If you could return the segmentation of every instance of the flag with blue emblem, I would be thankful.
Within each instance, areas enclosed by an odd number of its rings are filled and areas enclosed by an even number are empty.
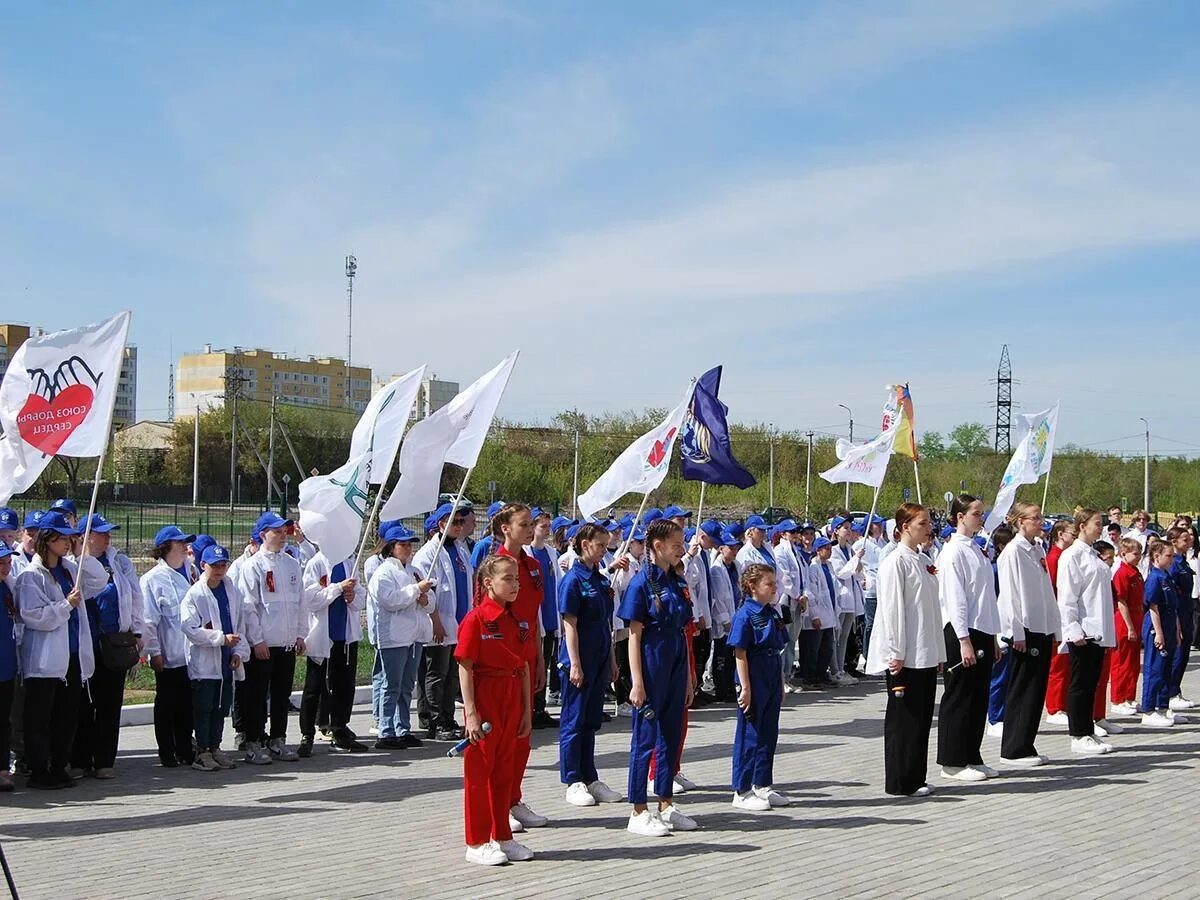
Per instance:
[[[680,444],[682,460],[682,474],[685,479],[717,485],[730,485],[743,489],[754,486],[756,478],[738,462],[732,452],[727,416],[728,408],[718,398],[722,367],[716,366],[698,379],[687,416],[684,421]]]

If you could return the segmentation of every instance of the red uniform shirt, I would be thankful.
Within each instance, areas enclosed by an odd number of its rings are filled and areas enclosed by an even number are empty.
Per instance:
[[[1046,560],[1047,570],[1051,580],[1054,593],[1057,597],[1057,580],[1058,562],[1064,550],[1056,544],[1051,547],[1046,556]]]
[[[541,607],[544,596],[541,567],[531,555],[522,550],[519,557],[515,557],[501,544],[495,555],[515,558],[518,565],[519,587],[517,596],[509,606],[519,626],[529,632],[534,639],[526,642],[530,663],[535,662],[538,648],[537,633]]]
[[[1113,576],[1113,585],[1114,601],[1121,601],[1127,604],[1135,630],[1140,633],[1145,611],[1145,582],[1139,570],[1123,560]],[[1122,635],[1125,623],[1117,610],[1116,621],[1119,626],[1117,633]]]
[[[459,625],[458,638],[455,654],[456,660],[471,660],[474,664],[473,670],[475,677],[499,676],[504,677],[518,677],[525,669],[528,638],[528,631],[521,629],[511,610],[490,597],[485,597],[479,605],[470,610]]]

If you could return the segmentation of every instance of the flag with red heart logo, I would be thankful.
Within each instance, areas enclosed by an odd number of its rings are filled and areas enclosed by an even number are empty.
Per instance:
[[[673,448],[692,400],[695,381],[691,381],[681,404],[669,413],[660,424],[632,443],[578,500],[578,508],[583,515],[590,517],[630,493],[645,494],[659,486],[666,477]]]
[[[0,503],[7,503],[11,495],[23,492],[33,484],[55,455],[95,457],[103,453],[108,441],[113,410],[131,314],[123,312],[101,323],[28,338],[11,358],[0,391]]]

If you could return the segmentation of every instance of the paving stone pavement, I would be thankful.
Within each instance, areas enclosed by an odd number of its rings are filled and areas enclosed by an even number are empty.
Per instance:
[[[734,715],[727,705],[693,711],[683,770],[702,788],[679,798],[680,808],[697,818],[703,830],[659,839],[636,838],[624,830],[628,809],[623,803],[579,810],[565,804],[558,779],[556,731],[538,731],[525,785],[527,800],[552,823],[523,837],[538,859],[491,870],[463,862],[461,761],[444,758],[446,743],[392,754],[331,755],[321,742],[311,760],[216,774],[158,767],[150,726],[124,728],[117,780],[85,780],[73,791],[0,794],[0,838],[23,898],[389,897],[400,898],[653,896],[658,897],[1029,897],[1098,895],[1187,896],[1172,848],[1193,847],[1200,819],[1196,798],[1200,723],[1157,732],[1133,727],[1113,740],[1118,752],[1102,758],[1072,758],[1064,728],[1047,727],[1038,746],[1053,764],[975,785],[946,782],[929,765],[936,796],[924,800],[888,798],[882,791],[882,691],[879,681],[786,698],[776,770],[777,786],[793,799],[792,807],[755,814],[732,810],[728,784]],[[601,777],[624,792],[629,723],[624,719],[605,725],[596,745]],[[985,737],[984,759],[998,767],[999,741]],[[360,706],[351,725],[364,735],[370,722]],[[1147,847],[1165,848],[1149,862]]]

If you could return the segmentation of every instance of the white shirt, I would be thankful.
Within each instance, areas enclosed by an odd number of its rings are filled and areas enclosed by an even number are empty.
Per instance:
[[[1001,634],[1010,635],[1014,641],[1025,640],[1026,631],[1055,636],[1061,633],[1060,613],[1046,566],[1046,555],[1040,543],[1031,543],[1018,533],[1001,553],[997,562],[1000,587],[998,602],[1001,621]]]
[[[865,602],[863,588],[863,558],[859,557],[848,544],[845,548],[835,545],[831,558],[831,565],[835,566],[835,585],[838,589],[836,607],[839,614],[863,615],[865,611]]]
[[[368,593],[369,621],[374,622],[372,630],[377,635],[377,646],[383,649],[403,647],[432,642],[432,622],[426,607],[418,604],[420,575],[412,565],[405,566],[394,557],[380,563],[370,581]]]
[[[922,669],[935,667],[946,660],[936,577],[930,572],[927,558],[902,545],[887,557],[880,566],[878,584],[878,603],[867,660],[867,673],[880,675],[886,671],[888,662],[894,659],[902,659],[906,668]]]
[[[807,613],[810,620],[820,620],[820,631],[832,627],[836,624],[836,592],[838,588],[838,580],[832,568],[832,560],[828,563],[824,563],[815,555],[805,576],[806,589],[805,593],[808,598]],[[831,594],[825,573],[827,569],[835,592]],[[816,625],[810,625],[814,630]]]
[[[693,608],[693,619],[698,623],[701,618],[705,619],[706,623],[711,621],[711,601],[706,573],[708,566],[708,552],[701,547],[693,558],[684,557],[684,578],[690,592]]]
[[[1109,647],[1116,646],[1111,572],[1091,546],[1081,539],[1077,539],[1059,558],[1057,583],[1059,609],[1062,622],[1062,641],[1072,642],[1080,638],[1094,639],[1100,646]]]
[[[727,635],[737,604],[737,598],[719,550],[713,552],[710,567],[712,590],[710,600],[710,606],[712,617],[712,634],[714,638],[719,638]]]
[[[877,585],[878,569],[888,542],[882,538],[862,538],[854,542],[853,549],[865,548],[863,559],[864,591],[865,597],[877,597]]]
[[[968,628],[992,635],[1000,633],[1000,621],[992,567],[981,550],[970,537],[955,532],[945,545],[937,560],[937,576],[943,624],[950,624],[959,640],[969,637]]]

